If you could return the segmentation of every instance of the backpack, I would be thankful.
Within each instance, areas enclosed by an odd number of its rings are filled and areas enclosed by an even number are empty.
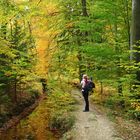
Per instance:
[[[92,81],[91,80],[89,84],[91,85],[89,85],[91,89],[94,88],[95,88],[95,83]]]
[[[93,88],[95,88],[95,85],[93,81],[88,81],[85,86],[84,89],[84,90],[88,91],[92,91]]]

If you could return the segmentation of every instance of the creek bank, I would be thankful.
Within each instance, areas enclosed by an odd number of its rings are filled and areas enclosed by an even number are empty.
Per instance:
[[[0,134],[4,132],[5,131],[6,131],[11,128],[17,125],[20,121],[22,119],[29,115],[38,105],[41,100],[46,96],[44,95],[40,95],[33,103],[33,104],[24,108],[22,112],[18,115],[10,117],[12,118],[10,119],[5,123],[3,125],[0,129]]]
[[[25,139],[29,140],[33,139],[40,140],[59,140],[63,133],[64,133],[70,129],[74,123],[75,118],[74,118],[72,114],[71,114],[74,108],[75,104],[75,100],[72,99],[70,93],[64,93],[61,91],[57,91],[54,91],[54,93],[48,94],[47,97],[43,98],[43,100],[39,101],[37,107],[36,106],[34,110],[33,108],[32,114],[30,111],[29,113],[26,117],[22,117],[19,119],[14,119],[16,120],[14,125],[11,125],[11,128],[3,130],[2,136],[1,134],[0,136],[1,140],[17,140],[15,139],[21,140]],[[21,121],[16,121],[19,120]]]
[[[1,140],[47,140],[58,140],[56,134],[54,134],[50,131],[49,131],[47,126],[48,122],[48,118],[46,116],[47,113],[45,104],[46,104],[47,99],[46,96],[43,95],[37,102],[36,100],[36,104],[32,105],[29,110],[30,110],[28,113],[28,109],[26,110],[27,112],[24,112],[25,116],[26,117],[21,117],[21,121],[19,118],[19,123],[17,120],[17,124],[13,125],[12,126],[12,127],[2,132],[0,135]]]

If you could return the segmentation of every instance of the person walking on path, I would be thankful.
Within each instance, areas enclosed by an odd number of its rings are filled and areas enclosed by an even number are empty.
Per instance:
[[[89,91],[87,86],[89,82],[88,77],[87,75],[83,75],[83,78],[81,82],[82,88],[82,94],[84,98],[85,104],[85,109],[82,111],[87,112],[89,111],[89,102],[88,98],[89,94]]]

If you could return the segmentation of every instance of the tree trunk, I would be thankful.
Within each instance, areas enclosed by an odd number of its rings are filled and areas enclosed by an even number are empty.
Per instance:
[[[81,0],[82,4],[82,12],[83,16],[88,16],[86,4],[86,0]]]
[[[78,37],[77,41],[78,47],[78,56],[77,56],[79,63],[79,78],[81,82],[82,76],[83,75],[85,71],[83,69],[83,65],[81,64],[82,60],[82,55],[81,48],[80,48],[82,45],[81,41]],[[86,17],[87,15],[88,17],[86,2],[86,0],[81,0],[82,10],[82,15]],[[77,35],[78,33],[81,37],[83,35],[86,39],[87,34],[88,35],[87,31],[83,32],[79,32],[78,30]]]
[[[140,61],[140,47],[139,49],[140,43],[140,0],[133,0],[132,3],[132,21],[131,36],[131,42],[132,40],[131,44],[132,42],[131,50],[134,49],[132,50],[136,50],[135,54],[134,52],[133,55],[132,59],[134,59],[136,63],[136,66]],[[140,81],[140,70],[137,70],[136,74],[136,78],[138,81],[139,83]]]
[[[15,77],[14,84],[14,101],[16,105],[17,103],[17,79]]]
[[[101,80],[100,85],[101,83],[101,89],[100,93],[102,96],[103,92],[103,82]]]

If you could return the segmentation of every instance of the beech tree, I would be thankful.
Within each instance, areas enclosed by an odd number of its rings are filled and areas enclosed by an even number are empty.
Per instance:
[[[131,40],[132,44],[131,48],[132,46],[131,50],[135,50],[135,52],[133,54],[133,59],[135,60],[137,68],[136,74],[136,78],[138,81],[139,83],[140,81],[140,1],[138,0],[133,0],[132,3],[132,25],[131,32],[132,30],[131,35]]]

